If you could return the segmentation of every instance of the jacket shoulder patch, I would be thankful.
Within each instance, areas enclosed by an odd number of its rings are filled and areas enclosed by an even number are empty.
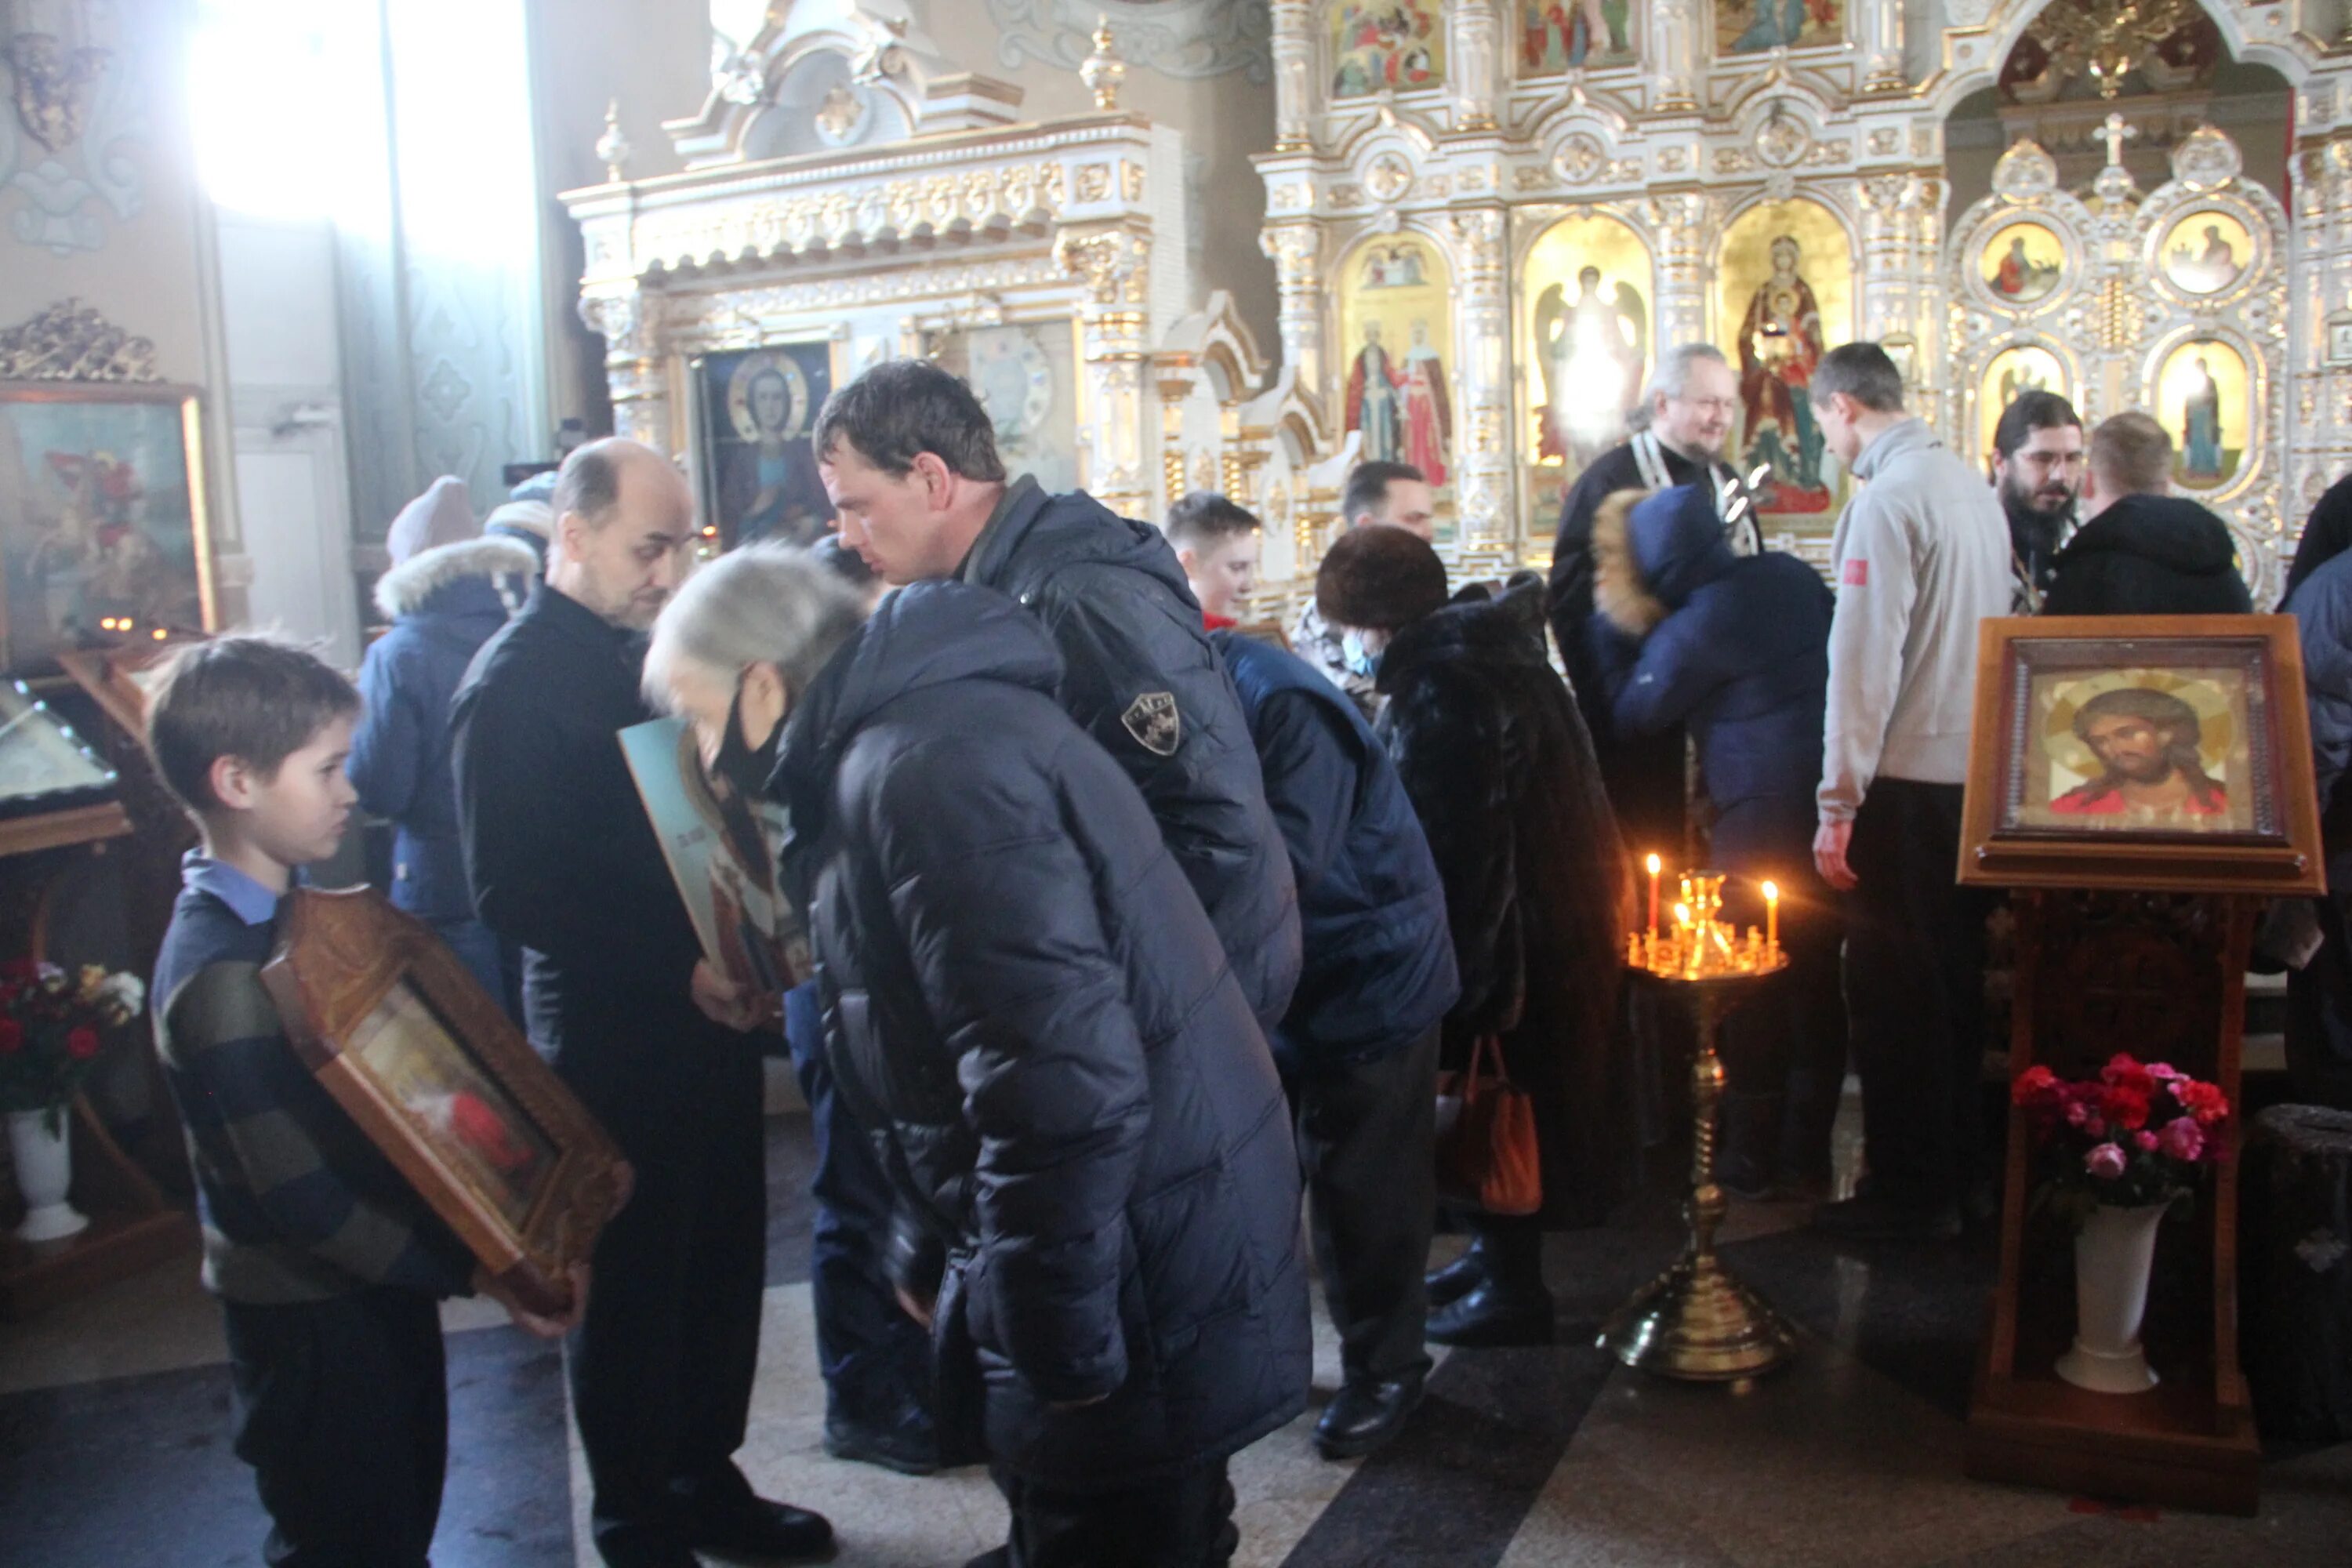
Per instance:
[[[1139,694],[1121,715],[1121,723],[1139,745],[1161,758],[1174,755],[1181,741],[1181,720],[1176,701],[1171,691],[1157,691]]]

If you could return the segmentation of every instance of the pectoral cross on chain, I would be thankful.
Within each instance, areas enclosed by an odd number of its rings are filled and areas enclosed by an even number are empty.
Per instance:
[[[2127,123],[2120,113],[2111,111],[2105,118],[2098,138],[2106,143],[2108,166],[2122,166],[2124,142],[2139,135],[2139,129]]]

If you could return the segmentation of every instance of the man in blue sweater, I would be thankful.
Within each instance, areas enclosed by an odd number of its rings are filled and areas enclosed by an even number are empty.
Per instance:
[[[1295,655],[1227,629],[1211,633],[1232,677],[1264,773],[1265,791],[1297,880],[1304,964],[1294,998],[1270,1038],[1294,1114],[1327,1303],[1340,1338],[1344,1384],[1316,1425],[1316,1444],[1328,1458],[1365,1455],[1393,1438],[1418,1403],[1430,1360],[1423,1346],[1428,1310],[1423,1274],[1433,1223],[1433,1094],[1440,1023],[1460,993],[1441,883],[1420,824],[1385,750],[1349,697]],[[1185,563],[1229,561],[1241,540],[1255,544],[1258,519],[1219,494],[1192,493],[1172,507],[1164,530]],[[1191,576],[1206,616],[1232,616],[1227,577]]]

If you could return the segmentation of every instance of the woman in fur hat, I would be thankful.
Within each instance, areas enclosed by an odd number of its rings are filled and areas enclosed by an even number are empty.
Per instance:
[[[1633,921],[1633,881],[1584,726],[1565,685],[1547,659],[1539,584],[1491,600],[1479,589],[1449,605],[1444,567],[1427,542],[1399,529],[1354,530],[1333,545],[1318,575],[1317,605],[1389,704],[1380,728],[1427,837],[1444,884],[1463,995],[1443,1023],[1442,1061],[1464,1068],[1479,1036],[1497,1037],[1508,1074],[1535,1101],[1543,1189],[1541,1212],[1520,1219],[1474,1212],[1464,1221],[1474,1241],[1461,1262],[1431,1277],[1430,1340],[1455,1345],[1545,1344],[1553,1338],[1553,1306],[1539,1268],[1542,1229],[1599,1224],[1622,1190],[1631,1162],[1630,1087],[1611,1049],[1623,939]]]

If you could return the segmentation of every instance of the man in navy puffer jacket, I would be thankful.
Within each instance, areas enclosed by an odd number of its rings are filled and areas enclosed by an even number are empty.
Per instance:
[[[1729,1078],[1720,1180],[1734,1191],[1759,1196],[1779,1179],[1822,1193],[1829,1181],[1829,1138],[1845,1068],[1844,1014],[1839,990],[1840,931],[1835,901],[1812,870],[1815,795],[1822,759],[1832,595],[1811,567],[1785,552],[1738,557],[1727,545],[1709,492],[1696,484],[1651,493],[1622,492],[1603,503],[1594,526],[1597,616],[1590,627],[1618,731],[1649,734],[1682,722],[1695,741],[1711,814],[1712,868],[1730,873],[1726,907],[1746,923],[1763,924],[1759,881],[1769,878],[1781,889],[1780,939],[1791,960],[1778,997],[1743,1009],[1727,1023],[1724,1044]]]
[[[1269,1037],[1294,1114],[1328,1306],[1340,1339],[1344,1384],[1318,1419],[1315,1441],[1327,1458],[1365,1455],[1393,1438],[1418,1403],[1431,1362],[1423,1344],[1428,1302],[1423,1279],[1434,1221],[1433,1094],[1441,1023],[1460,992],[1441,882],[1422,826],[1391,760],[1353,700],[1307,662],[1269,643],[1221,628],[1209,634],[1234,682],[1297,886],[1304,965],[1287,1012]],[[1171,512],[1166,530],[1208,621],[1229,607],[1200,565],[1255,549],[1258,520],[1223,497],[1193,495]]]

